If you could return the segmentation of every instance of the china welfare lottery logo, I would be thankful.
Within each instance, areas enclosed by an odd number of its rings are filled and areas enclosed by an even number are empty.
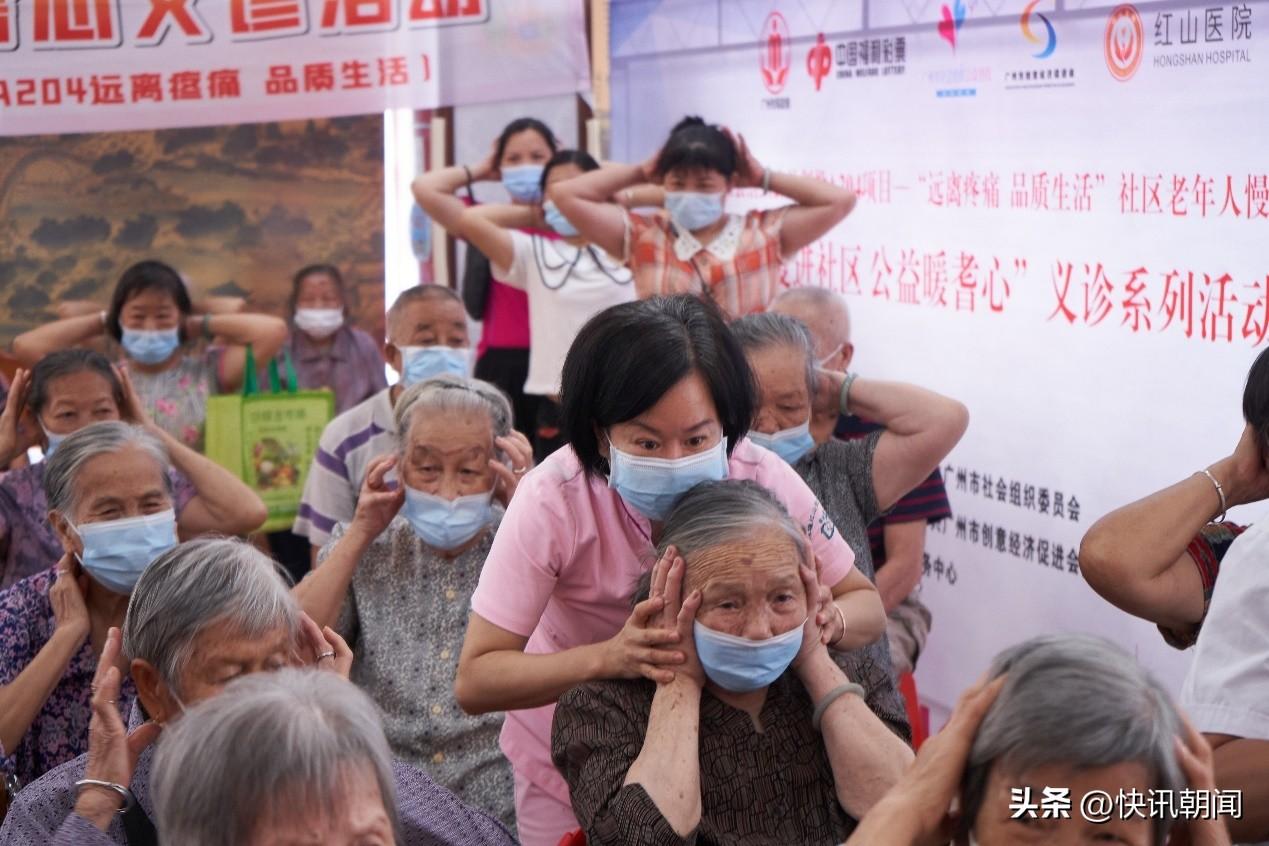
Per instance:
[[[955,52],[957,35],[962,26],[966,15],[966,10],[963,0],[954,0],[954,4],[950,8],[948,4],[943,4],[941,8],[942,19],[938,23],[939,36],[948,42]]]
[[[1033,44],[1040,45],[1042,38],[1032,30],[1031,23],[1032,14],[1043,23],[1047,36],[1044,47],[1038,52],[1033,54],[1033,58],[1044,59],[1052,55],[1056,47],[1057,41],[1055,29],[1047,17],[1041,13],[1033,11],[1041,0],[1032,0],[1025,8],[1021,15],[1020,24],[1024,37]]]
[[[1140,17],[1134,6],[1127,4],[1116,7],[1108,19],[1104,47],[1106,60],[1109,71],[1116,80],[1126,82],[1134,75],[1140,64],[1144,50],[1144,32]]]
[[[832,68],[832,51],[826,42],[826,37],[824,33],[818,33],[816,44],[811,47],[807,57],[807,69],[814,82],[816,92],[821,90],[822,81],[830,72]]]
[[[789,31],[786,21],[779,12],[773,12],[768,15],[763,27],[765,47],[761,52],[761,72],[764,84],[770,94],[779,94],[784,88],[791,62],[789,40]]]

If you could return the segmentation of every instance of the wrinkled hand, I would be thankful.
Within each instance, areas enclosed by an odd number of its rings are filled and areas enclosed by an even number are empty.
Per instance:
[[[684,656],[681,665],[677,666],[672,674],[674,678],[682,678],[695,682],[699,687],[704,685],[706,677],[695,648],[693,625],[702,600],[701,591],[694,590],[686,596],[682,595],[685,578],[685,561],[671,548],[663,558],[664,561],[670,552],[674,553],[668,567],[662,567],[654,573],[650,596],[659,597],[663,600],[661,610],[652,621],[653,626],[662,630],[673,631],[677,634],[676,648]]]
[[[496,140],[491,146],[489,154],[476,165],[469,167],[473,182],[490,180],[495,181],[501,179],[500,167],[497,158],[497,144]]]
[[[959,793],[961,780],[976,732],[1004,683],[1005,676],[991,680],[982,680],[963,693],[949,721],[943,729],[924,743],[914,762],[902,779],[865,816],[860,826],[847,842],[847,846],[862,846],[883,842],[903,843],[907,846],[942,846],[952,839],[958,820],[949,808]]]
[[[641,676],[662,684],[674,681],[674,671],[668,667],[683,664],[685,659],[683,652],[660,647],[679,643],[680,637],[676,628],[667,628],[657,625],[665,605],[664,586],[676,551],[671,546],[654,566],[651,592],[649,598],[637,604],[619,633],[603,644],[603,678],[637,678]]]
[[[30,382],[30,371],[20,368],[15,373],[3,411],[0,415],[0,469],[7,466],[34,442],[34,432],[39,428],[30,421],[25,413],[26,398]]]
[[[527,437],[521,433],[513,430],[507,436],[495,438],[495,444],[507,457],[511,467],[496,459],[490,459],[489,465],[496,478],[494,498],[508,508],[521,479],[533,466],[533,449]]]
[[[59,560],[56,579],[49,593],[50,602],[54,613],[56,630],[78,634],[81,640],[89,635],[91,625],[90,617],[86,606],[82,581],[86,577],[77,572],[77,565],[72,555],[67,553]]]
[[[294,664],[333,672],[345,680],[349,679],[353,658],[352,651],[344,639],[330,626],[322,628],[306,613],[301,613],[300,629],[293,657]]]
[[[153,423],[131,380],[128,370],[117,365],[113,365],[115,373],[121,384],[123,391],[123,404],[119,411],[122,419],[133,424],[149,428],[153,428]]]
[[[92,685],[92,715],[89,726],[89,749],[84,777],[129,787],[140,754],[158,738],[162,728],[155,722],[145,722],[129,735],[117,705],[122,676],[118,663],[120,653],[121,636],[119,628],[110,627]],[[80,792],[74,810],[105,832],[121,806],[121,797],[114,792],[103,788],[87,787]]]
[[[350,526],[366,533],[367,538],[372,539],[379,536],[387,527],[402,507],[405,497],[404,484],[399,484],[394,488],[390,488],[385,478],[387,473],[397,464],[396,456],[380,456],[372,461],[358,497],[353,520]]]
[[[1210,745],[1183,713],[1178,712],[1182,721],[1182,735],[1177,737],[1174,742],[1178,761],[1188,781],[1190,789],[1197,791],[1216,792],[1217,788],[1214,772],[1214,756]],[[1231,838],[1225,823],[1219,818],[1195,818],[1179,823],[1169,842],[1175,846],[1184,843],[1194,846],[1230,846]]]
[[[1212,473],[1226,486],[1227,503],[1229,507],[1260,501],[1269,497],[1269,462],[1266,458],[1265,449],[1262,439],[1253,426],[1247,423],[1233,453],[1210,468]]]
[[[803,563],[799,565],[799,574],[801,578],[807,607],[807,619],[804,625],[802,644],[791,665],[795,669],[816,652],[827,649],[832,637],[840,637],[843,630],[840,624],[840,617],[833,607],[833,599],[830,589],[820,583],[820,568],[817,560],[814,570]]]
[[[734,132],[728,128],[724,128],[724,132],[732,141],[736,148],[737,154],[737,169],[734,176],[736,187],[760,187],[766,170],[764,166],[760,164],[748,146],[744,136]]]
[[[840,393],[846,374],[821,368],[817,368],[815,373],[816,387],[813,403],[813,414],[820,415],[830,414],[836,417],[840,412]]]

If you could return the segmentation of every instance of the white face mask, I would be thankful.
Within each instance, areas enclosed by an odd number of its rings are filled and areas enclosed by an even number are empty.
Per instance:
[[[344,317],[342,309],[319,309],[299,308],[295,314],[294,321],[297,328],[317,339],[323,339],[333,334],[344,325]]]

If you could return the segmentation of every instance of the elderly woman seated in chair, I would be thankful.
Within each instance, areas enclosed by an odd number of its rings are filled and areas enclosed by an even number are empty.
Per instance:
[[[747,480],[699,484],[680,499],[664,524],[650,583],[638,595],[650,625],[678,631],[678,642],[665,646],[686,656],[666,684],[641,679],[596,682],[572,689],[559,702],[553,729],[553,759],[569,784],[573,807],[591,846],[606,844],[838,844],[850,834],[859,818],[897,781],[913,754],[866,705],[863,691],[831,659],[815,618],[830,594],[821,588],[805,534],[766,490]]]

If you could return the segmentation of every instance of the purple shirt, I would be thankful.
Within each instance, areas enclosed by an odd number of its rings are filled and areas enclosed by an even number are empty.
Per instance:
[[[516,841],[503,826],[483,811],[468,806],[421,771],[399,762],[394,762],[400,837],[398,846],[516,846]],[[50,842],[63,846],[104,846],[108,844],[128,844],[118,818],[104,834],[72,812],[76,798],[74,782],[84,777],[88,755],[82,755],[52,771],[17,794],[0,831],[0,842],[10,846],[47,846]],[[147,786],[155,748],[150,746],[139,756],[130,787],[138,803],[153,823],[158,818]],[[141,723],[140,708],[135,708],[129,725],[132,729]]]
[[[387,386],[384,361],[379,348],[369,334],[346,324],[335,333],[333,343],[328,346],[315,345],[302,331],[292,330],[288,340],[288,347],[302,390],[329,388],[334,391],[336,415],[367,399]]]
[[[0,590],[6,589],[19,581],[53,566],[63,555],[62,545],[48,518],[48,505],[43,484],[46,463],[42,461],[0,475]],[[171,468],[169,476],[173,489],[174,508],[178,516],[196,493],[188,478]]]
[[[86,752],[88,745],[88,727],[91,716],[91,683],[98,665],[90,641],[87,637],[17,748],[10,751],[0,746],[0,773],[16,775],[23,784],[30,783],[46,772]],[[8,685],[25,669],[50,639],[55,629],[55,620],[49,594],[57,573],[55,567],[23,580],[0,593],[0,685]],[[119,703],[121,713],[126,716],[135,697],[135,688],[129,676],[123,682]]]

